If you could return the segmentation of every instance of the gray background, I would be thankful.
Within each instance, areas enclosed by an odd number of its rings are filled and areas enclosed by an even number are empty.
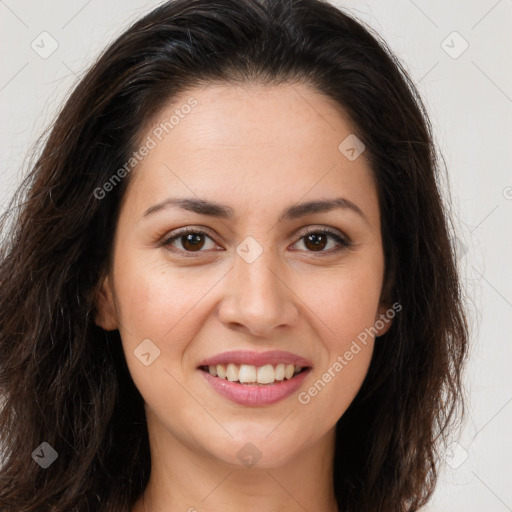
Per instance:
[[[447,162],[463,282],[471,318],[473,343],[466,378],[469,401],[468,417],[458,443],[453,445],[433,500],[427,509],[436,512],[512,512],[512,435],[512,371],[512,287],[510,222],[512,214],[512,116],[512,70],[510,66],[512,49],[512,0],[434,1],[418,0],[358,1],[334,2],[377,30],[405,64],[423,95],[430,113],[438,145]],[[88,65],[107,44],[124,31],[128,24],[162,2],[135,0],[52,0],[46,1],[0,0],[0,42],[1,46],[0,87],[1,138],[0,209],[4,210],[24,171],[27,153]],[[59,45],[51,55],[44,55],[52,49],[52,45]]]

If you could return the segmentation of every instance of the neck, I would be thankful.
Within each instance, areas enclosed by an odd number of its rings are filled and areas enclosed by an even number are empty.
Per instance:
[[[338,512],[333,485],[333,464],[335,433],[334,428],[325,436],[284,463],[264,466],[257,464],[251,467],[226,463],[192,447],[185,446],[167,431],[154,427],[150,432],[151,460],[151,475],[143,495],[137,501],[131,512],[172,512],[176,511],[199,512],[212,512],[216,511],[233,512],[243,510],[248,512],[264,510],[268,512],[303,512],[308,509],[323,512]]]

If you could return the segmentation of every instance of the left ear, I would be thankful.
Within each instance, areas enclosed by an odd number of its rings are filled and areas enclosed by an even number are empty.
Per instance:
[[[381,303],[379,307],[375,317],[374,326],[377,331],[375,337],[379,337],[386,333],[390,328],[392,324],[395,314],[395,310],[387,304]]]

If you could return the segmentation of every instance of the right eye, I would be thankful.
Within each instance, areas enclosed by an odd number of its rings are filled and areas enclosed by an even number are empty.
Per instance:
[[[184,228],[173,233],[162,241],[161,246],[168,248],[173,252],[191,253],[198,252],[206,252],[201,250],[205,244],[205,238],[210,239],[215,248],[216,245],[211,237],[206,232],[196,228]],[[175,242],[178,242],[182,247],[175,248]]]

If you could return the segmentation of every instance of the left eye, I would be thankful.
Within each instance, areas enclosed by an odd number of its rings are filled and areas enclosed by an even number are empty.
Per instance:
[[[312,230],[302,235],[298,241],[302,241],[309,252],[332,253],[350,247],[351,243],[336,232],[325,229],[319,229],[317,230]],[[205,231],[190,229],[185,229],[164,240],[160,245],[171,248],[176,246],[173,244],[177,241],[181,244],[182,248],[178,248],[178,250],[186,253],[201,252],[205,245],[205,238],[211,241],[214,249],[216,245],[212,238]],[[329,238],[336,241],[339,248],[333,251],[328,251],[324,250],[326,246]],[[172,248],[171,251],[175,252]]]
[[[350,247],[351,243],[337,233],[330,230],[322,229],[324,230],[315,230],[305,233],[300,239],[300,241],[304,240],[304,245],[308,248],[313,248],[312,252],[323,252],[321,253],[330,252],[328,253],[336,252],[345,248]],[[332,250],[328,251],[323,250],[329,238],[335,240],[340,247],[332,252]]]

